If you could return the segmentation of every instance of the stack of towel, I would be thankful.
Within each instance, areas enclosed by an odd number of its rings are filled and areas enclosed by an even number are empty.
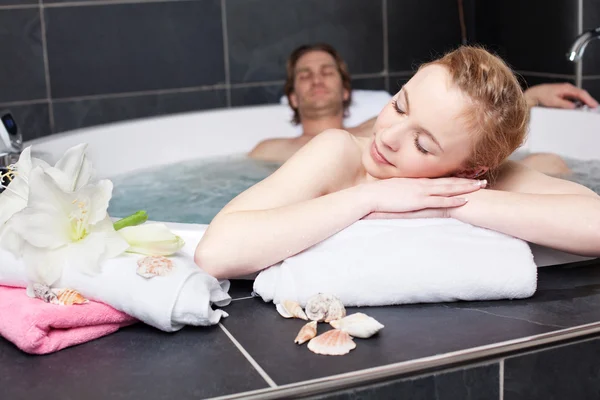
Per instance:
[[[127,254],[105,261],[99,274],[88,275],[70,266],[66,267],[56,287],[75,289],[88,299],[95,300],[87,304],[70,306],[60,306],[25,297],[23,288],[27,284],[23,262],[7,252],[0,249],[0,285],[18,287],[22,289],[4,288],[0,300],[1,314],[0,334],[24,350],[31,352],[42,352],[53,351],[110,333],[123,326],[138,320],[167,332],[177,331],[186,325],[206,326],[218,323],[227,313],[220,309],[213,309],[212,305],[225,306],[232,300],[227,293],[230,281],[220,282],[197,267],[193,261],[193,252],[199,237],[197,229],[174,232],[186,241],[186,246],[175,255],[169,257],[175,268],[167,275],[146,279],[136,274],[137,262],[143,255]],[[50,328],[62,327],[70,332]]]
[[[58,351],[64,348],[90,341],[114,332],[120,328],[137,322],[134,318],[105,304],[93,301],[81,306],[59,306],[47,303],[28,297],[25,289],[0,286],[0,335],[13,343],[24,352],[32,354],[46,354]]]

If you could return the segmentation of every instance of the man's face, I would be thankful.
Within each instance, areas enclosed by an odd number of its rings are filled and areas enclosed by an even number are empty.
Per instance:
[[[343,102],[348,99],[349,93],[343,87],[342,79],[337,67],[335,60],[329,53],[322,51],[310,51],[299,58],[296,64],[294,75],[294,91],[290,96],[291,105],[299,110],[301,118],[309,117],[308,118],[331,114],[336,114],[343,111]]]

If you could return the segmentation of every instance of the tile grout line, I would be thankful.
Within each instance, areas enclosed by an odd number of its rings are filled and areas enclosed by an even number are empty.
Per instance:
[[[527,75],[537,77],[559,78],[560,79],[574,79],[576,75],[562,74],[551,73],[539,72],[531,71],[515,70],[516,73],[523,75]]]
[[[143,91],[115,93],[57,98],[51,99],[55,102],[83,101],[88,100],[101,100],[128,97],[133,97],[149,95],[175,94],[195,92],[225,89],[229,87],[233,89],[255,87],[278,85],[283,85],[284,81],[261,81],[257,82],[232,84],[217,84],[213,85],[189,87],[172,89],[164,89]],[[44,99],[38,99],[19,101],[0,102],[0,107],[38,104],[48,102],[48,98]],[[355,80],[385,77],[379,73],[374,74],[359,74],[355,75]]]
[[[41,28],[41,36],[43,51],[43,56],[44,66],[46,85],[46,93],[48,104],[48,108],[50,129],[50,133],[55,133],[55,122],[52,98],[51,91],[51,84],[49,68],[48,56],[45,19],[44,10],[44,5],[42,0],[38,0]]]
[[[504,400],[504,359],[499,360],[499,400]]]
[[[382,0],[382,16],[383,22],[382,20],[383,32],[383,63],[385,79],[385,88],[389,93],[389,75],[388,54],[389,50],[388,35],[387,12],[387,0]]]
[[[523,318],[516,317],[499,314],[477,308],[466,307],[464,308],[460,307],[444,306],[453,309],[465,310],[479,312],[485,314],[490,315],[501,318],[505,318],[517,320],[526,322],[541,326],[554,328],[561,329],[565,329],[568,327],[557,325],[547,324]]]
[[[234,337],[223,325],[222,323],[219,323],[219,326],[229,338],[238,349],[250,363],[266,382],[270,387],[279,387],[260,366],[246,350],[242,346]]]
[[[237,301],[241,300],[252,299],[256,297],[254,296],[246,296],[248,297],[237,298],[233,299],[232,297],[231,301]]]
[[[228,37],[228,32],[226,12],[226,4],[225,0],[221,0],[221,12],[223,48],[224,56],[225,81],[226,91],[226,95],[227,107],[231,109],[231,90],[230,71],[229,60]]]
[[[48,99],[36,99],[32,100],[17,101],[9,102],[0,102],[0,107],[22,106],[38,104],[43,104],[47,103]]]
[[[577,35],[581,35],[583,32],[583,0],[578,0],[577,5]],[[583,60],[581,59],[575,63],[575,82],[576,86],[580,87],[582,86],[583,64]]]
[[[198,1],[200,0],[116,0],[88,1],[80,1],[74,0],[74,1],[59,3],[54,3],[46,4],[45,7],[50,8],[74,7],[83,6],[98,6],[113,5],[136,4],[159,3],[186,2]]]
[[[25,9],[31,9],[39,7],[39,4],[25,4],[23,5],[8,5],[0,6],[0,11],[8,10]]]
[[[410,76],[414,75],[415,71],[399,71],[397,72],[392,72],[388,73],[388,76],[391,77],[412,77]]]

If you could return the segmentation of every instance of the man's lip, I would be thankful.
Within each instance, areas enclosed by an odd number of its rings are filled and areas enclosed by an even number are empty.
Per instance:
[[[380,159],[379,161],[381,161],[381,160],[385,163],[392,165],[381,153],[378,149],[377,145],[375,140],[374,140],[372,145],[373,149],[376,154]]]

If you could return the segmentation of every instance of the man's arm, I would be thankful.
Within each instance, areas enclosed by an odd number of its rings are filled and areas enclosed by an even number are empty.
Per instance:
[[[579,101],[592,108],[598,107],[598,103],[588,92],[569,83],[554,83],[550,84],[541,84],[530,87],[524,93],[527,102],[530,107],[542,105],[542,106],[558,108],[571,109],[576,107],[575,101]]]

